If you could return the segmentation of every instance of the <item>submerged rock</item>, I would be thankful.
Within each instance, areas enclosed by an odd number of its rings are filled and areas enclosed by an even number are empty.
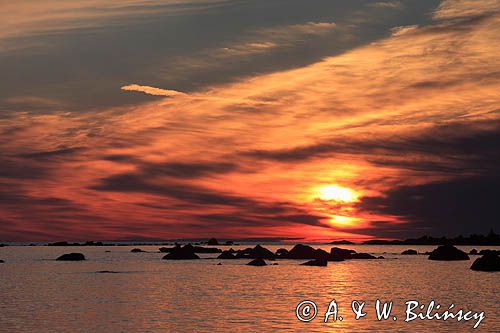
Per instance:
[[[251,261],[252,262],[247,263],[247,265],[254,266],[265,266],[267,265],[263,258],[258,258]]]
[[[464,252],[460,250],[452,245],[442,245],[444,246],[440,246],[431,252],[428,258],[430,260],[441,260],[446,261],[465,260],[469,260],[469,256]]]
[[[219,259],[237,259],[235,255],[232,252],[228,251],[224,251],[216,258]]]
[[[130,252],[135,253],[145,252],[146,251],[142,251],[144,250],[137,248],[132,249]]]
[[[100,270],[102,271],[98,271],[95,273],[104,274],[117,274],[121,272],[114,271],[104,270]]]
[[[0,263],[5,263],[4,260],[0,260]]]
[[[329,262],[325,259],[323,258],[321,259],[317,259],[311,260],[307,262],[301,264],[301,265],[312,266],[326,267],[328,263]]]
[[[492,253],[488,253],[475,260],[470,269],[477,271],[487,271],[489,272],[500,271],[500,258],[498,254]]]
[[[186,245],[182,247],[179,245],[172,249],[171,249],[170,253],[169,253],[162,258],[162,259],[169,260],[183,260],[200,259],[198,255],[195,254],[193,246],[189,244]]]
[[[416,255],[419,253],[415,250],[413,249],[409,249],[404,251],[400,254],[403,255]]]
[[[86,260],[85,256],[81,253],[70,253],[68,254],[64,254],[57,258],[56,260],[61,261],[81,261]]]

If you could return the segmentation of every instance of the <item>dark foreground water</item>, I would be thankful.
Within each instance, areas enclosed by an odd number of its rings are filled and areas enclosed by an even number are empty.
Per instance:
[[[500,332],[500,273],[473,272],[468,268],[476,257],[472,256],[470,261],[444,262],[429,261],[426,256],[403,256],[395,254],[412,247],[421,252],[432,250],[433,246],[341,246],[384,256],[392,260],[354,260],[329,264],[327,268],[300,266],[301,261],[276,261],[279,265],[260,267],[245,266],[248,260],[220,260],[170,261],[162,260],[157,246],[142,246],[148,253],[130,253],[131,247],[29,247],[11,246],[0,249],[0,259],[7,261],[0,265],[0,332],[272,332],[276,331],[293,332]],[[451,319],[445,321],[416,320],[405,323],[405,302],[409,300],[417,300],[426,305],[433,299],[445,309],[453,302],[456,308],[485,313],[485,318],[477,329],[473,330],[475,320],[457,322]],[[294,308],[303,300],[313,300],[318,306],[318,316],[309,323],[298,322]],[[377,321],[374,306],[377,299],[394,302],[394,309],[388,321]],[[342,321],[323,323],[323,317],[329,302],[335,298]],[[88,260],[84,262],[58,262],[54,260],[58,255],[70,252],[83,252]],[[365,301],[366,317],[356,321],[350,305],[353,300]],[[103,270],[120,273],[95,273]],[[277,246],[267,245],[269,249],[276,250]],[[201,255],[205,258],[214,258],[214,255]],[[461,247],[468,251],[471,247]]]

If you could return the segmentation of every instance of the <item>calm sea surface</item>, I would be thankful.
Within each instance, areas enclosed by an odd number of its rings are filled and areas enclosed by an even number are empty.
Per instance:
[[[0,258],[6,261],[0,265],[0,332],[7,332],[284,332],[500,332],[500,273],[473,272],[469,268],[476,256],[472,256],[470,261],[450,262],[429,261],[426,256],[403,256],[396,254],[411,247],[421,252],[430,251],[435,246],[339,246],[384,256],[392,260],[355,260],[331,263],[326,268],[299,266],[304,261],[280,260],[278,265],[259,267],[246,266],[247,260],[218,260],[172,261],[160,260],[163,254],[158,253],[158,246],[141,246],[147,253],[130,253],[131,247],[125,246],[103,247],[48,247],[9,246],[0,249]],[[486,318],[476,330],[471,329],[476,321],[416,321],[404,323],[406,300],[417,300],[426,305],[433,299],[445,309],[453,302],[457,309],[484,311]],[[306,323],[299,322],[294,313],[298,303],[305,299],[315,301],[319,314],[313,321]],[[376,321],[374,304],[377,299],[394,302],[393,314],[398,320]],[[343,321],[324,323],[323,318],[328,303],[333,299],[337,301]],[[80,252],[85,254],[88,260],[84,262],[58,262],[52,259],[67,252]],[[366,317],[356,321],[351,308],[351,300],[365,301]],[[289,246],[265,245],[272,250]],[[95,273],[103,270],[120,272],[115,274]],[[213,258],[217,255],[200,255],[204,258]],[[328,251],[332,246],[320,246]],[[467,251],[473,247],[460,247]]]

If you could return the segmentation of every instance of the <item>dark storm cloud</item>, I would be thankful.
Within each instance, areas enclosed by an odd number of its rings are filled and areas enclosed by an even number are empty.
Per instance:
[[[92,190],[118,192],[126,193],[131,192],[151,194],[174,199],[187,203],[190,210],[196,211],[196,206],[205,209],[212,207],[224,207],[237,210],[233,213],[192,215],[195,219],[219,221],[221,227],[231,225],[232,222],[242,225],[276,225],[276,222],[283,222],[325,226],[322,222],[323,217],[305,213],[285,202],[264,202],[254,199],[183,183],[157,183],[146,175],[127,173],[102,179],[100,183],[91,187]],[[150,208],[168,211],[172,209],[172,203],[166,206],[158,205],[146,205]]]
[[[401,186],[390,191],[383,197],[364,197],[358,206],[361,210],[381,214],[397,216],[401,217],[409,222],[399,228],[393,224],[382,225],[376,224],[372,228],[364,231],[379,237],[391,233],[403,236],[420,236],[423,232],[437,236],[445,235],[449,236],[462,234],[467,235],[473,233],[486,233],[492,228],[498,228],[500,211],[498,200],[500,196],[500,167],[496,175],[456,179],[416,186]]]
[[[330,158],[340,154],[347,154],[368,156],[367,160],[376,165],[394,167],[418,171],[433,171],[447,173],[461,173],[468,171],[481,173],[497,170],[500,158],[498,151],[500,144],[500,124],[497,120],[489,123],[454,124],[435,126],[417,135],[398,138],[354,140],[350,138],[332,138],[330,142],[326,141],[311,145],[280,150],[258,150],[242,153],[243,155],[258,159],[271,160],[286,163],[298,163],[315,158]],[[415,156],[419,158],[400,160],[401,156]]]

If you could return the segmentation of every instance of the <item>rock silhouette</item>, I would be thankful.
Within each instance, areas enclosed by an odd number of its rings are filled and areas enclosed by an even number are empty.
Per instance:
[[[376,257],[370,254],[366,253],[354,253],[353,255],[352,253],[351,259],[377,259]]]
[[[132,249],[130,252],[135,253],[145,252],[146,251],[142,251],[144,250],[137,248]]]
[[[247,263],[247,265],[254,266],[265,266],[267,265],[263,258],[258,258],[251,261],[252,262]]]
[[[273,259],[276,257],[274,253],[267,249],[259,245],[258,245],[253,248],[248,248],[244,250],[241,250],[237,251],[236,256],[238,258],[246,258],[255,259],[259,258],[266,259]]]
[[[352,259],[352,255],[356,253],[356,251],[352,250],[339,248],[337,247],[333,247],[332,249],[331,247],[330,254],[331,258],[341,259],[343,260]],[[340,261],[342,260],[337,260]]]
[[[431,252],[428,258],[430,260],[441,260],[446,261],[465,260],[469,260],[469,256],[464,252],[458,249],[452,245],[442,245],[444,246],[440,246]]]
[[[4,260],[0,260],[0,263],[4,263]]]
[[[409,249],[404,251],[400,254],[403,255],[417,255],[418,253],[417,251],[412,249]]]
[[[180,245],[177,246],[172,249],[171,250],[168,254],[163,257],[162,259],[169,260],[183,260],[200,259],[198,255],[196,255],[194,251],[194,247],[190,244],[181,247]]]
[[[209,248],[198,246],[193,246],[190,244],[187,245],[191,246],[195,254],[196,253],[222,253],[222,250],[217,248]],[[159,247],[159,251],[163,253],[169,253],[176,249],[176,247],[170,248],[165,247],[161,247],[160,249]]]
[[[322,249],[315,249],[307,245],[297,244],[291,249],[286,257],[288,259],[321,259],[330,260],[330,254]],[[282,257],[284,256],[279,256]]]
[[[68,254],[64,254],[57,258],[56,260],[61,261],[81,261],[86,260],[85,256],[81,253],[70,253]]]
[[[219,259],[237,259],[235,255],[232,252],[228,251],[224,251],[216,258]]]
[[[500,255],[500,251],[496,250],[487,249],[485,250],[481,250],[479,253],[479,255],[494,254]]]
[[[471,255],[477,255],[478,253],[477,249],[473,249],[468,253]]]
[[[277,250],[276,253],[277,258],[287,258],[289,255],[289,251],[287,249],[281,248]]]
[[[470,269],[477,271],[485,271],[489,272],[500,271],[500,258],[498,254],[492,253],[488,253],[475,260]]]
[[[326,259],[322,258],[321,259],[317,259],[311,260],[307,262],[300,264],[302,265],[309,266],[313,266],[326,267],[328,263],[328,262]]]
[[[219,245],[219,242],[216,240],[218,239],[212,238],[208,240],[207,245],[212,245],[210,246],[216,245],[214,246]]]

